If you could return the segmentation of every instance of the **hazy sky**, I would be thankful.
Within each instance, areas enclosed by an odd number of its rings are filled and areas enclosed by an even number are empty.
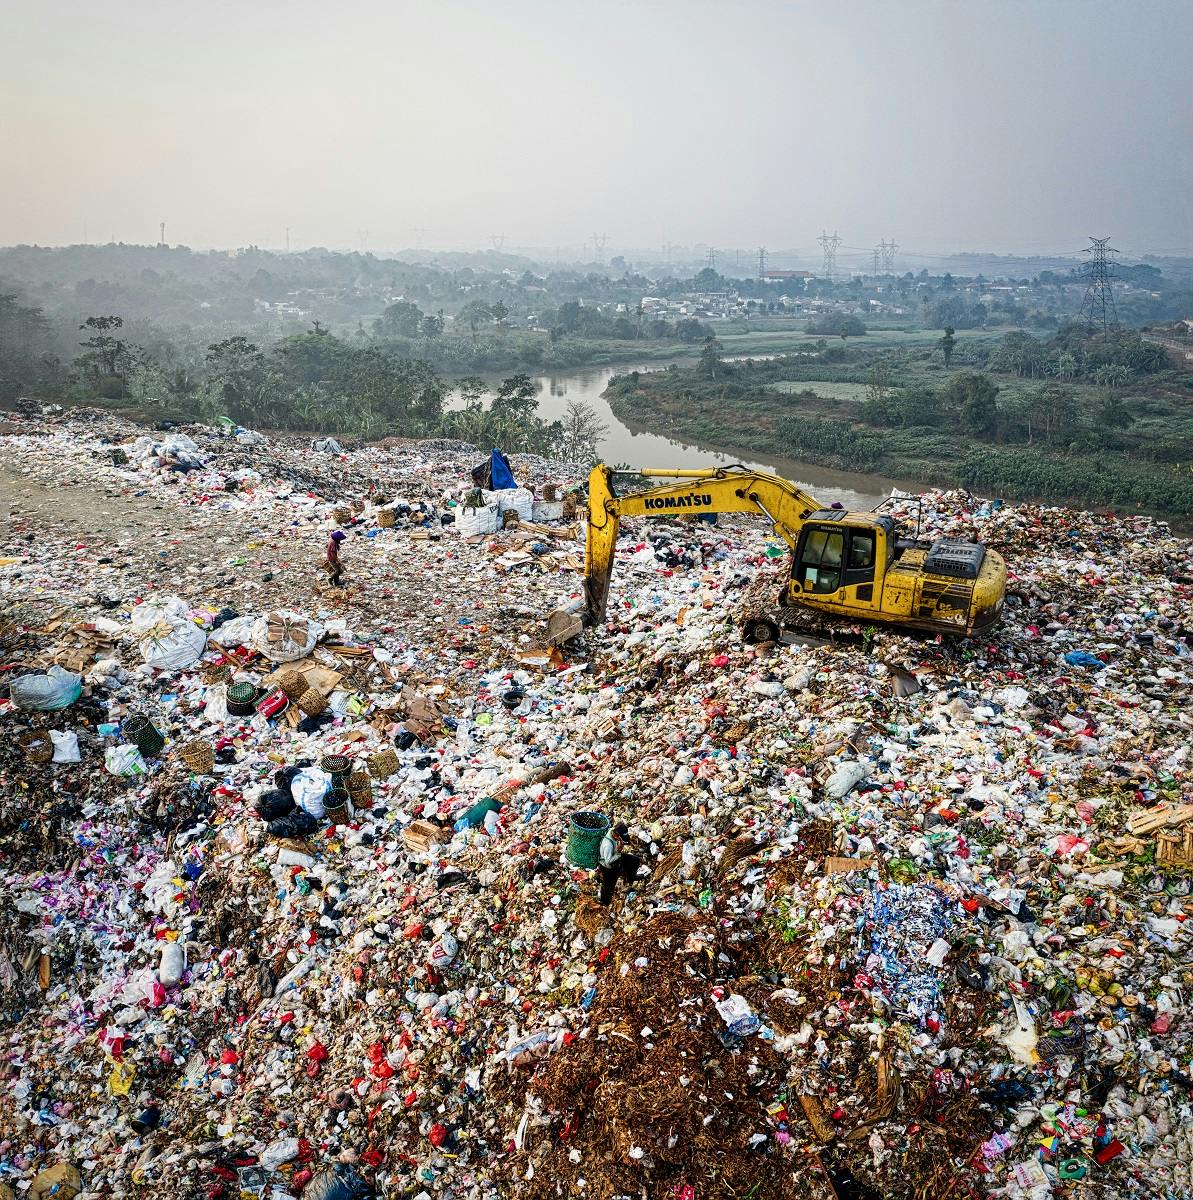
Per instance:
[[[609,234],[608,252],[672,243],[814,248],[823,226],[859,248],[891,236],[908,250],[1063,251],[1106,233],[1128,252],[1193,247],[1193,95],[1188,66],[1193,40],[1193,0],[882,0],[706,2],[702,0],[515,0],[475,3],[458,0],[209,0],[193,3],[0,0],[0,242],[60,243],[93,240],[156,241],[159,220],[171,244],[280,246],[290,225],[293,246],[321,245],[381,249],[415,245],[418,227],[428,248],[475,248],[504,232],[507,247],[578,248],[594,231]]]

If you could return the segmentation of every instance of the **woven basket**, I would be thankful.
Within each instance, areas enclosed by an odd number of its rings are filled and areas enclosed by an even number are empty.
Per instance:
[[[122,725],[125,736],[135,743],[142,756],[147,759],[159,755],[165,744],[165,738],[149,717],[141,713],[133,713],[124,719]]]
[[[51,761],[54,751],[53,744],[48,732],[43,730],[30,730],[21,734],[18,740],[23,750],[27,761],[34,764],[43,764]]]
[[[199,738],[186,743],[179,748],[179,754],[183,762],[190,771],[195,774],[210,774],[214,772],[215,760],[215,754],[214,749],[210,743]]]
[[[328,697],[318,689],[313,687],[308,687],[295,701],[298,708],[308,716],[314,716],[320,714],[328,707]]]
[[[320,759],[318,765],[320,770],[334,777],[341,776],[346,778],[351,770],[351,760],[344,755],[336,754],[324,754]]]
[[[347,791],[340,789],[333,789],[324,797],[325,815],[332,824],[343,824],[349,819],[350,813],[349,803],[350,797]]]
[[[200,670],[201,679],[208,685],[213,685],[226,682],[231,677],[232,671],[231,666],[227,663],[210,663],[202,666]]]
[[[397,752],[393,748],[388,748],[368,756],[367,763],[369,771],[374,778],[380,780],[388,778],[398,770],[400,762]]]
[[[347,789],[352,798],[354,804],[362,800],[367,802],[372,798],[372,780],[367,771],[353,771],[349,776],[347,782]]]
[[[352,519],[352,513],[350,509],[346,508],[339,508],[333,511],[333,517],[339,525],[349,525]]]
[[[380,528],[394,528],[396,524],[396,515],[392,509],[380,509],[377,514],[377,523]]]
[[[276,685],[292,701],[296,701],[310,687],[304,676],[298,671],[288,670],[280,673],[276,678]]]

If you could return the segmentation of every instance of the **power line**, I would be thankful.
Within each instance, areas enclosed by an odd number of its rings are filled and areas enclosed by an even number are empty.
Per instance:
[[[1114,260],[1107,256],[1119,253],[1108,245],[1110,238],[1090,238],[1091,246],[1084,251],[1091,256],[1082,266],[1087,279],[1087,288],[1080,312],[1091,329],[1100,324],[1103,334],[1119,324],[1113,294]]]
[[[758,268],[758,277],[760,280],[766,275],[768,251],[765,247],[759,247],[757,252]]]

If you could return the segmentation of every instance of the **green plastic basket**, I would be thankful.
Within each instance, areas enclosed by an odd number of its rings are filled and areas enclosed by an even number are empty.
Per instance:
[[[591,811],[584,811],[573,814],[570,819],[566,853],[567,860],[576,866],[589,869],[598,867],[600,845],[610,827],[610,819],[604,814]]]
[[[144,758],[156,757],[164,749],[165,740],[161,732],[156,729],[149,717],[142,714],[132,714],[123,721],[123,729],[126,736],[133,741]]]
[[[227,705],[229,713],[236,716],[248,716],[252,715],[258,692],[254,685],[246,683],[232,684],[227,689]]]

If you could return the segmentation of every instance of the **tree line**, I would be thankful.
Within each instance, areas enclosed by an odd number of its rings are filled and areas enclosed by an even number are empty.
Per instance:
[[[397,354],[385,346],[338,338],[316,322],[309,332],[289,336],[264,349],[242,334],[209,343],[201,363],[191,366],[163,362],[127,336],[121,316],[88,316],[78,328],[78,353],[68,367],[38,347],[46,337],[46,322],[39,309],[0,295],[0,401],[11,402],[23,395],[84,404],[101,404],[155,421],[214,421],[223,417],[249,427],[370,438],[393,435],[415,437],[448,436],[513,452],[553,454],[581,462],[594,458],[606,429],[588,404],[569,402],[561,419],[547,423],[538,416],[537,387],[527,374],[513,375],[494,389],[475,376],[449,383],[426,361]],[[453,390],[458,390],[463,404],[451,409],[445,404]]]

